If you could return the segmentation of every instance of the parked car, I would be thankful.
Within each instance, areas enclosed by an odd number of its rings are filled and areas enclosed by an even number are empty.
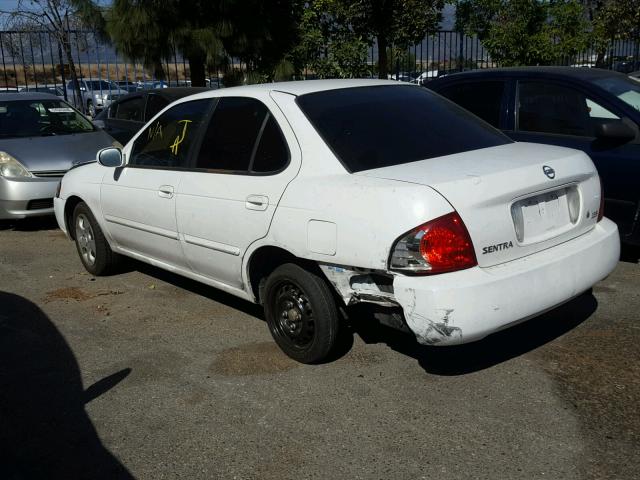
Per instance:
[[[371,80],[319,80],[247,86],[210,91],[176,101],[155,117],[121,150],[113,147],[100,151],[96,162],[67,172],[54,205],[59,226],[75,241],[83,265],[95,276],[113,269],[120,255],[131,256],[263,305],[267,324],[277,344],[291,357],[304,363],[325,360],[337,343],[342,326],[339,306],[367,302],[377,305],[385,322],[412,331],[422,344],[445,345],[470,342],[559,305],[586,290],[613,270],[620,254],[616,224],[602,217],[600,183],[593,163],[583,152],[565,148],[512,142],[505,135],[450,102],[417,85]]]
[[[126,91],[130,93],[134,92],[138,90],[138,86],[137,83],[131,82],[124,80],[122,81],[117,81],[115,82],[118,86],[121,89]]]
[[[640,85],[622,74],[606,70],[564,67],[525,67],[527,68],[494,69],[463,73],[430,82],[428,87],[462,106],[494,126],[500,128],[514,140],[549,144],[579,149],[588,154],[595,164],[602,180],[607,215],[618,224],[622,240],[631,244],[640,244],[640,190],[638,183],[640,176]]]
[[[122,144],[126,144],[144,125],[150,119],[172,102],[183,97],[208,90],[207,88],[184,87],[182,88],[165,88],[157,90],[142,91],[124,96],[107,107],[94,118],[94,125],[103,129]]]
[[[78,100],[72,81],[69,81],[66,86],[68,101],[78,108],[83,109],[85,108],[89,116],[93,117],[101,110],[120,97],[129,93],[125,90],[120,88],[115,82],[103,80],[93,80],[79,79],[82,98]]]
[[[31,92],[32,93],[48,93],[56,96],[61,99],[64,99],[64,91],[62,87],[57,85],[55,86],[40,86],[36,87],[34,86],[24,87],[20,89],[21,93]]]
[[[61,177],[75,164],[94,160],[96,152],[103,147],[111,146],[114,141],[108,134],[95,128],[82,114],[54,95],[40,93],[7,93],[0,98],[0,219],[20,219],[28,217],[53,214],[53,198]]]

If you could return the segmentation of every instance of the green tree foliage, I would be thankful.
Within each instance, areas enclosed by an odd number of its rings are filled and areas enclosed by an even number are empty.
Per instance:
[[[583,6],[578,0],[463,0],[459,2],[456,14],[456,28],[470,34],[477,34],[495,61],[503,66],[524,65],[543,65],[569,60],[587,46],[589,26]]]
[[[205,66],[215,68],[229,55],[242,59],[248,71],[239,76],[252,76],[267,79],[272,77],[276,68],[295,41],[295,2],[290,0],[116,0],[107,12],[107,31],[117,47],[130,58],[143,61],[146,66],[153,67],[157,77],[162,78],[162,59],[172,58],[174,46],[189,62],[192,86],[205,86]],[[237,76],[234,71],[230,78]]]
[[[584,2],[589,11],[592,20],[594,25],[594,32],[598,40],[606,42],[614,39],[631,40],[639,39],[640,33],[640,0],[592,0]]]
[[[302,7],[298,29],[299,35],[299,43],[294,47],[289,56],[293,65],[296,75],[308,69],[321,78],[351,78],[365,76],[368,72],[369,68],[367,64],[368,52],[368,42],[352,30],[343,15],[342,5],[333,0],[312,0]]]
[[[321,75],[334,76],[362,76],[370,69],[366,67],[367,49],[375,43],[378,47],[378,73],[381,78],[386,78],[389,68],[388,48],[395,47],[402,49],[419,42],[427,35],[435,31],[441,19],[441,11],[444,5],[444,0],[311,0],[305,5],[301,23],[301,42],[293,57],[300,59],[313,59],[307,64]]]

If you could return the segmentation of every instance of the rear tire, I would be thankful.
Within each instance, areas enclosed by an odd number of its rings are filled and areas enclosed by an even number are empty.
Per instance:
[[[89,208],[84,202],[79,202],[74,210],[73,217],[73,225],[77,250],[84,267],[90,273],[96,276],[101,276],[113,272],[120,262],[120,256],[112,251],[98,223]]]
[[[267,324],[274,339],[285,354],[297,361],[308,364],[320,362],[328,358],[337,345],[340,326],[340,319],[335,299],[324,278],[313,272],[291,263],[280,265],[268,278],[264,290],[264,308]]]

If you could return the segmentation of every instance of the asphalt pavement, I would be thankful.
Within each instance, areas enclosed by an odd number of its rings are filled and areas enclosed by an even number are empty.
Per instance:
[[[17,480],[37,478],[104,479],[640,479],[640,268],[637,251],[629,250],[612,275],[585,294],[558,309],[472,345],[444,348],[418,346],[410,336],[376,325],[365,310],[353,310],[354,336],[334,361],[313,367],[289,360],[273,343],[259,308],[221,292],[134,261],[121,274],[96,279],[84,271],[73,246],[49,219],[0,226],[0,479]]]

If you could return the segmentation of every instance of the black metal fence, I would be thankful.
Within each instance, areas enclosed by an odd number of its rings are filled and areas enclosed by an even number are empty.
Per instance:
[[[120,88],[129,90],[162,86],[182,86],[190,84],[190,74],[187,60],[174,50],[161,66],[162,78],[155,78],[153,71],[158,72],[158,65],[153,69],[146,68],[138,62],[128,60],[109,44],[101,41],[94,33],[87,31],[70,31],[72,54],[78,76],[88,80],[105,80],[119,83]],[[66,95],[66,84],[70,81],[69,68],[61,48],[52,33],[44,31],[0,31],[0,91],[16,91],[47,87],[59,87],[60,95]],[[456,71],[497,66],[478,38],[461,34],[454,31],[439,31],[406,50],[389,49],[390,78],[407,81],[424,82],[441,75]],[[557,64],[580,66],[598,66],[627,72],[640,69],[640,54],[638,42],[613,41],[602,50],[599,57],[595,47],[588,48],[575,57],[560,59]],[[217,66],[206,66],[207,84],[212,88],[223,87],[226,74],[243,72],[244,65],[237,59],[229,58]],[[369,49],[363,76],[376,77],[378,52],[375,45]],[[306,68],[297,78],[316,78],[318,73]]]

